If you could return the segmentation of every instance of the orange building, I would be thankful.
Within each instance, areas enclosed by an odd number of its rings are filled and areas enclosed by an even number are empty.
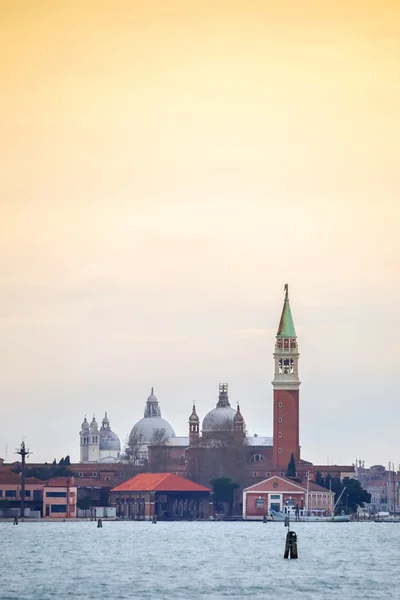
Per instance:
[[[52,479],[46,482],[43,487],[43,517],[50,518],[76,518],[77,514],[77,488],[74,477],[61,477]]]
[[[116,507],[117,517],[131,519],[151,520],[154,516],[160,519],[178,520],[208,518],[212,513],[211,489],[192,482],[173,473],[147,473],[138,475],[111,490],[111,505]]]

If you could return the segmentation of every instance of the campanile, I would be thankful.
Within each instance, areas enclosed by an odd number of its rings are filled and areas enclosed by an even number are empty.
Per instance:
[[[299,392],[300,382],[298,374],[298,363],[299,355],[296,334],[289,302],[288,284],[284,284],[285,295],[283,308],[276,338],[274,357],[275,369],[273,383],[273,465],[286,471],[292,452],[297,465],[300,458],[299,431]]]

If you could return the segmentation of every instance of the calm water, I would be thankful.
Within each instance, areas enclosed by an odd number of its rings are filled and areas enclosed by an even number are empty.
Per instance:
[[[283,560],[285,529],[282,523],[173,523],[105,522],[100,530],[95,523],[21,523],[17,526],[0,522],[0,599],[37,600],[72,599],[162,599],[167,598],[187,600],[200,598],[219,599],[226,598],[287,599],[290,594],[296,599],[400,599],[400,524],[350,523],[301,523],[292,525],[298,536],[299,560]]]

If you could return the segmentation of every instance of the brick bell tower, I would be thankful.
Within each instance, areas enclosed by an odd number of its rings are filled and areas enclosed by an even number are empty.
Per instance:
[[[281,317],[276,338],[274,357],[275,367],[274,378],[272,382],[273,388],[273,465],[286,471],[292,452],[297,465],[300,459],[299,430],[299,392],[300,382],[298,374],[298,365],[299,355],[296,334],[289,302],[288,284],[284,284],[285,298]]]

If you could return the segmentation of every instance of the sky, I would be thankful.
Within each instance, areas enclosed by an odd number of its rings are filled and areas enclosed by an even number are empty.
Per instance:
[[[100,0],[1,0],[0,15],[0,455],[10,461],[23,436],[33,454],[29,461],[49,461],[69,454],[78,461],[80,425],[85,415],[101,420],[105,410],[122,442],[142,413],[153,385],[163,414],[179,435],[186,435],[193,400],[201,417],[216,404],[219,382],[228,382],[231,405],[239,401],[249,434],[272,435],[272,389],[274,341],[287,282],[300,350],[300,437],[303,458],[315,463],[352,464],[357,457],[369,464],[400,463],[399,326],[400,112],[400,3],[396,0],[290,0],[274,1]]]

